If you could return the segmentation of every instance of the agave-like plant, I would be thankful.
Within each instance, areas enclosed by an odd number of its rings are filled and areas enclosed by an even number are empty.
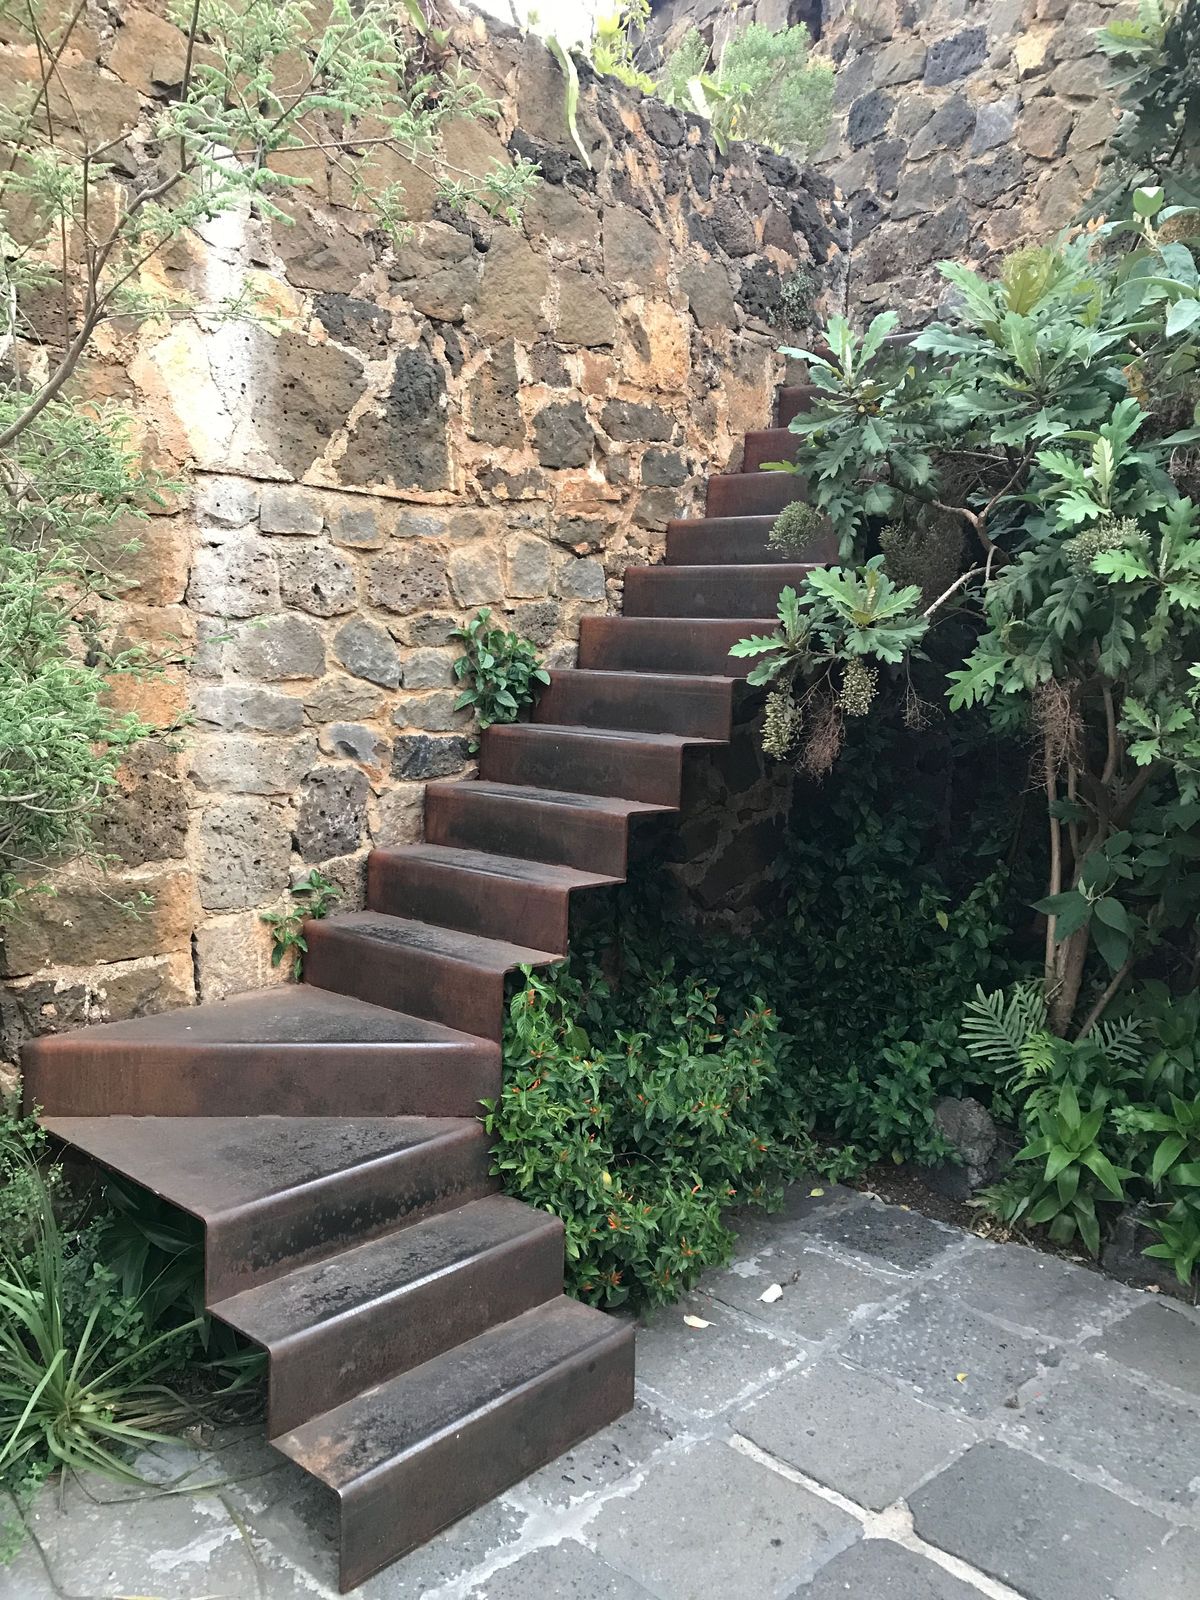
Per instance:
[[[125,1483],[145,1482],[129,1459],[136,1448],[170,1441],[163,1429],[178,1425],[194,1413],[190,1405],[164,1381],[172,1369],[177,1342],[195,1330],[197,1322],[185,1323],[129,1349],[117,1350],[115,1324],[103,1316],[108,1303],[100,1283],[91,1288],[78,1316],[72,1313],[66,1242],[57,1220],[47,1182],[28,1150],[11,1140],[4,1140],[0,1163],[25,1194],[25,1238],[0,1242],[0,1483],[29,1484],[56,1470],[93,1470]]]

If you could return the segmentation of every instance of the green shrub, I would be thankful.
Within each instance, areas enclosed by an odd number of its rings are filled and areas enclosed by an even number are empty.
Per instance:
[[[785,1040],[774,1012],[757,997],[746,999],[738,982],[703,982],[671,958],[645,954],[642,942],[649,919],[622,923],[623,980],[611,983],[592,955],[578,955],[547,977],[530,974],[511,1002],[505,1038],[505,1082],[501,1098],[489,1105],[485,1124],[495,1141],[495,1168],[511,1194],[559,1215],[566,1229],[568,1291],[599,1305],[666,1302],[685,1290],[704,1268],[726,1260],[733,1238],[721,1218],[736,1204],[774,1204],[785,1181],[820,1160],[785,1068]]]
[[[1047,1004],[1039,984],[1025,983],[1005,992],[979,993],[966,1007],[962,1032],[964,1045],[977,1064],[1003,1083],[1015,1106],[1015,1120],[1026,1140],[1003,1179],[979,1198],[1005,1223],[1044,1226],[1055,1243],[1072,1244],[1077,1237],[1092,1255],[1099,1255],[1104,1231],[1121,1206],[1137,1204],[1158,1241],[1145,1254],[1171,1263],[1181,1283],[1191,1283],[1200,1253],[1200,991],[1177,995],[1156,981],[1133,991],[1116,1017],[1097,1022],[1085,1037],[1066,1041],[1049,1030]]]
[[[710,63],[710,51],[697,29],[690,29],[666,61],[659,79],[659,91],[669,104],[684,106],[710,117],[718,146],[723,150],[732,139],[754,141],[802,157],[811,156],[823,144],[832,111],[833,67],[810,58],[811,38],[803,23],[777,31],[753,22],[730,37],[715,65]]]

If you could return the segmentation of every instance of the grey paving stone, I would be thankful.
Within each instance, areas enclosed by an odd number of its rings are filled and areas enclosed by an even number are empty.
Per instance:
[[[799,1243],[781,1242],[738,1257],[729,1268],[704,1276],[703,1288],[724,1303],[738,1308],[769,1327],[807,1339],[818,1340],[848,1319],[860,1307],[885,1300],[897,1292],[903,1281],[866,1267],[845,1262]],[[771,1304],[763,1303],[760,1296],[774,1282],[783,1287],[783,1295]]]
[[[638,1403],[633,1411],[526,1479],[512,1491],[513,1497],[525,1501],[535,1501],[554,1506],[565,1506],[620,1481],[672,1438],[675,1431],[669,1421],[652,1407]]]
[[[840,1350],[847,1359],[869,1371],[886,1371],[914,1385],[923,1398],[974,1417],[982,1417],[1014,1399],[1021,1384],[1038,1374],[1041,1359],[1052,1351],[1045,1339],[1007,1331],[968,1307],[944,1297],[938,1284],[880,1313],[856,1328]]]
[[[946,1293],[1003,1320],[1068,1342],[1095,1332],[1099,1324],[1123,1310],[1135,1307],[1143,1297],[1136,1292],[1091,1271],[1030,1248],[1014,1245],[987,1244],[956,1261],[939,1280]]]
[[[1182,1311],[1159,1301],[1143,1297],[1142,1303],[1128,1316],[1115,1323],[1094,1343],[1087,1346],[1152,1378],[1193,1394],[1200,1394],[1200,1325]]]
[[[592,1551],[569,1539],[561,1544],[531,1552],[512,1564],[489,1575],[468,1591],[466,1600],[580,1600],[653,1600],[645,1589],[625,1574],[616,1571]]]
[[[525,1515],[503,1499],[487,1504],[436,1536],[427,1544],[385,1569],[355,1591],[356,1600],[421,1600],[431,1591],[469,1574],[483,1562],[494,1558],[507,1546],[515,1543],[524,1525]]]
[[[1165,1548],[1135,1565],[1116,1588],[1116,1600],[1195,1600],[1200,1591],[1200,1533],[1178,1530],[1169,1537]]]
[[[699,1292],[659,1312],[637,1334],[637,1380],[640,1388],[652,1403],[659,1403],[676,1416],[707,1421],[806,1360],[805,1352],[761,1329],[746,1325],[734,1311]],[[711,1324],[701,1330],[689,1327],[683,1318],[689,1313]]]
[[[963,1583],[924,1557],[886,1540],[872,1539],[858,1543],[834,1558],[818,1572],[812,1581],[795,1591],[791,1600],[979,1600],[979,1590]]]
[[[632,1494],[609,1500],[587,1528],[587,1538],[610,1564],[635,1577],[656,1594],[675,1600],[711,1600],[717,1596],[740,1600],[784,1594],[857,1536],[859,1525],[854,1518],[719,1441],[709,1440],[659,1457],[648,1466],[643,1481]]]
[[[995,1441],[976,1446],[919,1492],[911,1501],[916,1533],[927,1542],[955,1554],[1034,1600],[1119,1600],[1119,1587],[1128,1573],[1158,1558],[1171,1525],[1105,1490],[1082,1482],[1063,1471]]]
[[[1086,1468],[1099,1467],[1114,1483],[1183,1508],[1193,1507],[1200,1498],[1200,1409],[1166,1400],[1097,1357],[1084,1357],[1042,1384],[1030,1385],[1020,1416],[1039,1452],[1043,1447]],[[1200,1598],[1200,1570],[1196,1594]]]
[[[66,1594],[99,1600],[103,1597],[170,1594],[171,1600],[244,1600],[255,1593],[255,1556],[247,1538],[218,1494],[163,1496],[153,1492],[142,1493],[89,1475],[84,1483],[47,1484],[26,1513],[27,1524],[43,1554],[54,1583]]]
[[[808,1243],[806,1235],[813,1218],[868,1204],[864,1196],[844,1186],[810,1178],[797,1181],[787,1188],[781,1206],[771,1212],[752,1205],[737,1209],[725,1220],[746,1247],[757,1249],[782,1242]]]
[[[811,1235],[847,1251],[885,1262],[903,1270],[915,1270],[929,1266],[949,1248],[960,1243],[965,1236],[913,1211],[872,1201],[862,1206],[840,1207],[816,1213],[807,1226]]]
[[[960,1418],[939,1412],[860,1370],[827,1358],[772,1386],[763,1396],[733,1419],[735,1429],[778,1458],[862,1506],[879,1511],[905,1495],[927,1476],[962,1452],[978,1437],[973,1427]]]

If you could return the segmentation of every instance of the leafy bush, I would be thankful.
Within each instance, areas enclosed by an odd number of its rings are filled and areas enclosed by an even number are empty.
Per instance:
[[[596,1304],[653,1303],[674,1299],[707,1267],[727,1259],[733,1238],[721,1218],[734,1204],[773,1204],[785,1180],[820,1160],[785,1065],[786,1041],[773,1010],[744,992],[744,982],[728,970],[724,980],[704,981],[674,959],[649,952],[646,926],[634,917],[620,924],[621,980],[606,978],[593,951],[576,956],[548,977],[527,973],[525,986],[512,999],[505,1037],[505,1085],[500,1099],[489,1105],[484,1124],[495,1139],[494,1166],[511,1194],[558,1215],[565,1223],[568,1291]],[[650,918],[650,940],[661,936]]]
[[[1096,33],[1098,44],[1120,64],[1122,115],[1105,155],[1106,170],[1091,206],[1094,215],[1111,216],[1129,212],[1130,197],[1139,187],[1161,186],[1169,203],[1200,207],[1200,184],[1195,180],[1200,153],[1200,0],[1140,0],[1136,17],[1122,16]]]
[[[494,724],[517,721],[522,711],[533,703],[539,686],[548,684],[550,679],[533,644],[514,632],[491,625],[491,609],[484,607],[460,629],[454,630],[451,637],[463,640],[465,651],[454,663],[455,679],[466,686],[455,701],[455,709],[473,708],[480,731]]]
[[[933,323],[908,346],[889,341],[895,317],[878,316],[860,341],[842,319],[831,319],[827,352],[802,352],[819,392],[812,410],[794,419],[798,459],[779,467],[804,473],[841,537],[846,569],[812,575],[781,603],[781,627],[774,635],[743,641],[733,653],[763,655],[754,677],[772,683],[768,747],[818,770],[835,758],[843,736],[842,712],[869,709],[878,680],[867,655],[908,674],[945,629],[966,657],[948,673],[951,711],[985,706],[998,729],[1036,731],[1034,769],[1045,799],[1048,874],[1036,908],[1045,917],[1044,983],[1052,1032],[1084,1037],[1145,961],[1188,964],[1186,929],[1200,902],[1200,884],[1186,867],[1200,845],[1200,513],[1171,477],[1200,428],[1173,430],[1173,419],[1200,363],[1200,272],[1189,248],[1155,233],[1163,196],[1146,193],[1134,206],[1135,218],[1052,248],[1020,251],[988,282],[962,266],[942,264],[960,302],[953,323]],[[976,546],[975,562],[930,602],[914,587],[899,590],[888,580],[888,562],[911,558],[913,542],[899,535],[933,516],[954,519]],[[1114,255],[1107,241],[1119,235],[1134,247]],[[869,552],[887,534],[883,556]]]
[[[733,139],[759,142],[801,157],[811,156],[824,142],[832,109],[833,68],[810,58],[811,39],[803,23],[777,31],[752,22],[730,36],[715,64],[710,67],[710,51],[697,30],[691,28],[665,62],[658,89],[668,104],[683,105],[710,118],[718,147],[724,150]]]
[[[1159,1239],[1145,1254],[1169,1261],[1184,1284],[1191,1281],[1200,1252],[1200,991],[1174,995],[1164,985],[1151,982],[1132,994],[1119,1018],[1097,1023],[1086,1037],[1066,1041],[1049,1030],[1047,1004],[1038,984],[1022,984],[1007,994],[979,992],[966,1009],[962,1033],[965,1046],[976,1063],[1005,1076],[1026,1141],[1008,1174],[980,1199],[1005,1222],[1046,1226],[1053,1241],[1068,1245],[1078,1237],[1090,1254],[1099,1255],[1104,1228],[1121,1205],[1138,1204]]]

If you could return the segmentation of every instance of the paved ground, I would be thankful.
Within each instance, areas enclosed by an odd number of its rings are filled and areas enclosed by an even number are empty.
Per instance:
[[[749,1221],[733,1266],[711,1275],[687,1304],[661,1313],[639,1337],[639,1407],[630,1417],[361,1588],[363,1600],[895,1600],[1200,1600],[1200,1316],[1027,1249],[989,1243],[841,1190],[815,1198],[800,1189],[783,1216]],[[192,1474],[168,1496],[129,1495],[102,1484],[44,1493],[29,1519],[32,1536],[0,1578],[4,1600],[131,1596],[170,1600],[294,1600],[334,1594],[333,1523],[315,1488],[255,1439],[241,1438],[203,1456],[182,1449],[158,1466],[163,1475]],[[784,1293],[767,1304],[759,1296],[777,1282]]]

